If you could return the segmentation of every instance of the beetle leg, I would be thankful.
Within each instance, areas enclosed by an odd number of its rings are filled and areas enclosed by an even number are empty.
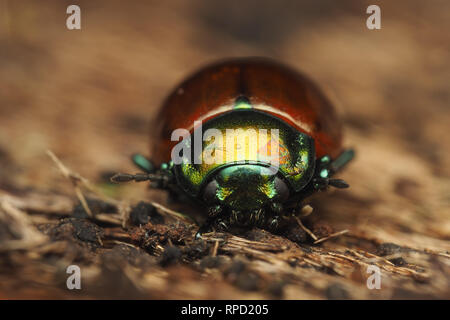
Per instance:
[[[152,161],[140,154],[133,154],[131,158],[132,158],[133,163],[140,169],[147,173],[155,173],[156,169],[156,168]]]
[[[195,235],[195,239],[201,239],[202,237],[201,235],[206,232],[210,230],[213,224],[216,219],[216,217],[208,217],[206,221],[202,224],[198,230]]]
[[[201,227],[200,227],[195,236],[195,239],[201,239],[201,234],[202,234],[208,231],[214,226],[220,231],[226,231],[229,227],[229,225],[223,219],[215,217],[209,217]]]
[[[332,186],[336,188],[348,188],[349,186],[344,180],[340,179],[331,179],[330,177],[341,169],[349,162],[353,159],[354,155],[354,149],[347,149],[340,154],[335,160],[331,161],[331,159],[329,156],[325,156],[318,160],[318,164],[313,180],[313,187],[316,191],[319,190],[325,190],[328,186]]]
[[[353,149],[346,149],[334,160],[331,162],[329,168],[332,174],[333,174],[340,170],[354,158],[355,153]]]
[[[195,239],[199,239],[201,238],[201,234],[211,229],[211,227],[215,224],[219,225],[224,222],[223,221],[217,219],[218,216],[223,210],[222,206],[218,205],[215,205],[208,208],[208,217],[206,221],[200,227],[197,232],[195,236]],[[227,227],[225,224],[225,229],[227,229]]]
[[[332,160],[328,155],[324,156],[318,160],[318,164],[316,168],[316,174],[322,178],[327,178],[333,175],[340,170],[353,159],[355,153],[353,149],[347,149],[341,153],[336,159]]]

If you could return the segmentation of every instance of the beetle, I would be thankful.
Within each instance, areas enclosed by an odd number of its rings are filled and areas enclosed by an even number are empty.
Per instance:
[[[293,210],[301,209],[303,200],[317,192],[325,190],[329,187],[347,188],[348,184],[343,180],[331,177],[353,159],[354,150],[342,148],[342,125],[333,106],[316,85],[305,76],[289,67],[267,58],[248,57],[223,60],[207,66],[193,74],[175,88],[166,99],[157,115],[158,123],[150,132],[155,141],[153,145],[152,161],[139,154],[133,156],[133,161],[145,173],[133,174],[118,173],[110,179],[115,182],[138,181],[151,181],[153,186],[169,190],[174,193],[187,195],[207,208],[206,222],[199,228],[198,235],[213,228],[221,230],[236,226],[257,226],[270,230],[276,230],[280,224],[280,218]],[[275,130],[278,134],[276,147],[280,156],[276,166],[258,156],[259,149],[244,153],[244,157],[218,157],[219,161],[212,163],[194,163],[185,160],[203,156],[207,150],[209,154],[226,154],[234,149],[233,145],[228,151],[215,139],[202,139],[199,152],[195,153],[195,134],[200,131],[200,137],[210,129],[223,134],[230,128],[248,130],[254,135],[255,130]],[[182,127],[187,133],[181,143],[173,139],[173,133]],[[261,143],[256,148],[266,147],[273,136],[258,133]],[[174,148],[185,147],[180,153],[184,159],[177,162],[173,160]],[[241,140],[246,147],[253,146],[246,140]]]

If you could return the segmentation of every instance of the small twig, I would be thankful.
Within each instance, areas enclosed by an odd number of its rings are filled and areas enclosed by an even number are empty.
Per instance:
[[[110,240],[110,242],[118,245],[125,245],[135,249],[139,249],[140,248],[134,245],[134,244],[118,240],[117,240],[113,239],[115,240]]]
[[[91,184],[89,180],[76,173],[72,171],[63,164],[56,156],[52,151],[48,150],[47,149],[47,153],[52,160],[54,161],[58,168],[61,172],[72,184],[74,188],[76,195],[85,211],[86,211],[89,217],[94,218],[100,221],[104,221],[122,225],[122,227],[126,227],[127,222],[129,218],[129,213],[131,209],[129,204],[124,201],[119,201],[104,195],[101,191]],[[97,219],[91,210],[81,189],[83,187],[90,192],[105,202],[113,205],[117,207],[123,221],[121,222],[113,218],[111,219],[103,215]]]
[[[326,237],[317,240],[313,243],[316,244],[321,243],[335,237],[337,237],[346,233],[350,231],[347,229],[340,231],[332,234]]]
[[[52,151],[48,150],[47,149],[47,153],[52,160],[53,160],[60,170],[64,176],[70,180],[75,186],[81,186],[85,188],[89,191],[97,196],[101,199],[106,202],[114,205],[118,205],[121,201],[112,198],[107,196],[96,187],[87,179],[75,172],[66,167],[56,156]]]
[[[306,232],[312,237],[314,241],[318,241],[317,235],[316,237],[314,234],[314,233],[304,226],[301,221],[297,216],[294,216],[294,217],[301,228]]]
[[[212,255],[214,258],[217,254],[217,253],[219,245],[219,241],[216,240],[213,248]]]
[[[118,226],[122,226],[122,222],[120,218],[117,217],[117,215],[105,214],[97,214],[95,217],[96,220],[100,222],[103,222],[113,224]]]
[[[104,244],[100,236],[97,234],[97,239],[99,244],[100,242],[101,247],[102,246],[103,248]]]
[[[85,198],[79,186],[75,186],[75,192],[82,205],[84,209],[87,213],[89,217],[93,217],[94,215],[89,207]]]
[[[195,222],[190,218],[181,213],[175,211],[165,207],[162,205],[156,202],[151,202],[152,205],[168,215],[176,218],[182,220],[187,223],[192,224]]]
[[[74,188],[76,195],[78,198],[87,214],[91,217],[93,217],[93,214],[89,207],[85,198],[80,188],[80,182],[84,182],[85,185],[87,185],[86,179],[68,169],[56,156],[52,151],[48,150],[47,151],[48,156],[54,161],[60,171],[63,175],[65,177],[71,182]]]
[[[239,249],[239,248],[244,249],[250,249],[259,251],[263,251],[280,252],[285,250],[288,248],[285,246],[280,246],[275,244],[264,242],[248,240],[247,239],[236,236],[230,236],[225,243],[225,246],[231,248],[231,247]]]
[[[26,213],[14,206],[6,200],[0,202],[0,222],[7,226],[10,233],[17,239],[5,240],[0,243],[0,252],[4,251],[22,249],[29,249],[43,244],[47,242],[48,238],[40,232],[33,226]]]
[[[109,240],[109,239],[116,240],[124,242],[132,242],[132,238],[130,234],[122,231],[123,230],[111,229],[105,229],[105,238]]]
[[[433,250],[427,249],[426,250],[425,248],[424,253],[428,254],[437,255],[448,258],[450,258],[450,254],[443,252],[438,252]]]
[[[15,207],[28,213],[40,213],[48,215],[61,216],[69,216],[72,212],[73,206],[73,202],[66,196],[56,195],[54,194],[50,196],[45,194],[31,193],[27,194],[26,198],[15,195],[10,194],[0,189],[0,201],[6,200],[10,203]]]
[[[90,217],[94,216],[88,205],[85,197],[82,192],[80,187],[82,186],[92,193],[96,195],[105,202],[115,205],[118,209],[122,217],[122,226],[125,227],[129,218],[129,213],[131,209],[128,203],[110,198],[106,196],[89,182],[89,180],[74,172],[67,168],[56,156],[51,150],[47,150],[47,154],[55,163],[61,172],[73,185],[77,196],[83,207]],[[167,208],[160,204],[155,202],[150,203],[155,207],[159,209],[164,213],[188,223],[195,223],[192,219],[180,213]]]
[[[213,237],[205,236],[205,234],[202,234],[202,238],[206,241],[213,242],[219,241],[217,242],[226,242],[226,239],[218,238]]]

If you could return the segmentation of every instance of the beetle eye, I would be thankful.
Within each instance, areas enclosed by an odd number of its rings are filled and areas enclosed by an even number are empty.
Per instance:
[[[212,181],[208,183],[204,189],[203,193],[203,197],[206,202],[209,203],[213,202],[216,198],[216,192],[218,188],[218,184],[216,180],[212,180]]]
[[[275,182],[275,188],[277,192],[277,197],[282,201],[287,200],[289,197],[289,189],[285,182],[281,179],[279,177],[275,177],[274,184]]]

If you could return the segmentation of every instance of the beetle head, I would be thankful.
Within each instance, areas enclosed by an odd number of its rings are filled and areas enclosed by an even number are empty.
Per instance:
[[[208,203],[218,203],[233,210],[252,210],[261,208],[274,202],[284,202],[289,196],[289,191],[288,187],[282,178],[277,174],[277,170],[271,167],[251,164],[236,164],[222,169],[217,172],[213,178],[205,187],[203,191],[203,199]]]

